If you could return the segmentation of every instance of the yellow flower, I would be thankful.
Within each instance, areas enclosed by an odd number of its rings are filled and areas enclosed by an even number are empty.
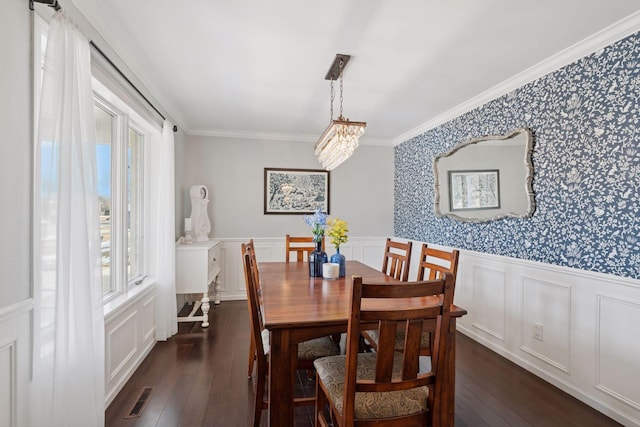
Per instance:
[[[327,224],[329,228],[328,234],[330,238],[332,244],[337,250],[342,243],[346,243],[348,240],[347,234],[349,230],[348,227],[347,222],[338,218],[333,218],[328,220]]]

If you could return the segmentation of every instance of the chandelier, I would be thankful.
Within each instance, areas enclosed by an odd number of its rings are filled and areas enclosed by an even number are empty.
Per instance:
[[[366,126],[366,122],[353,122],[343,117],[343,70],[350,58],[350,55],[337,54],[335,59],[325,79],[331,81],[330,89],[331,93],[330,100],[330,124],[325,130],[315,146],[315,154],[322,166],[327,170],[332,170],[350,157],[357,148],[359,144],[358,139],[364,132]],[[335,121],[333,118],[333,103],[335,96],[333,82],[339,78],[340,80],[340,112],[339,116]]]

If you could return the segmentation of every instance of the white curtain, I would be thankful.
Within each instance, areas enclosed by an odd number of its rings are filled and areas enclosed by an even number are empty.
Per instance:
[[[155,196],[154,210],[155,233],[153,246],[156,269],[156,339],[163,341],[177,333],[177,309],[175,279],[175,171],[174,136],[171,124],[165,120],[163,124],[162,136],[158,147],[152,148],[157,160],[153,163],[156,168],[156,175],[154,192]]]
[[[34,426],[104,426],[104,320],[103,316],[98,205],[96,177],[96,160],[89,42],[59,11],[54,16],[50,25],[44,67],[36,155],[34,213],[34,293],[35,297],[33,375],[29,425]]]

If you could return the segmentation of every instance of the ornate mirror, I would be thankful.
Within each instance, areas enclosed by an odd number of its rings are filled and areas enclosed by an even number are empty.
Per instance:
[[[435,191],[435,213],[439,216],[448,216],[462,221],[477,222],[491,221],[507,217],[525,218],[531,216],[536,208],[532,187],[533,169],[531,158],[533,143],[532,132],[526,128],[520,128],[506,135],[489,136],[473,139],[460,143],[447,153],[436,157],[434,163]]]

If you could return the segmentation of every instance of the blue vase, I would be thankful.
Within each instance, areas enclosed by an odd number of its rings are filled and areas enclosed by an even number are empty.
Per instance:
[[[322,251],[322,240],[316,241],[316,249],[309,254],[309,271],[311,277],[323,277],[323,264],[328,262],[328,257],[326,252]]]
[[[331,256],[330,261],[332,263],[340,264],[339,265],[339,277],[345,277],[346,271],[346,265],[345,256],[339,253],[339,247],[336,248],[336,253]]]

